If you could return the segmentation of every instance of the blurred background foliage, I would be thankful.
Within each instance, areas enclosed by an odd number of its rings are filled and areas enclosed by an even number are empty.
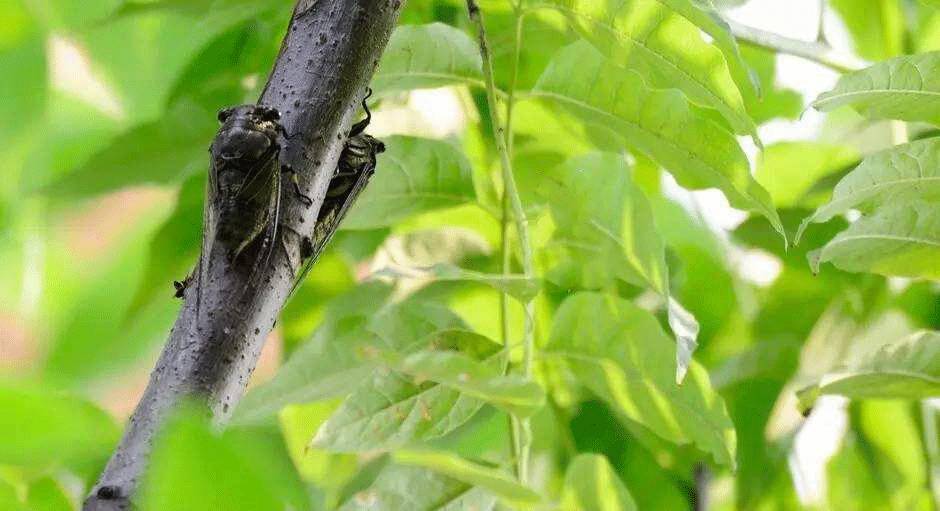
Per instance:
[[[738,47],[707,19],[669,14],[645,43],[674,67],[645,62],[592,22],[618,2],[552,1],[532,7],[520,26],[510,2],[482,1],[499,89],[519,92],[513,113],[513,164],[536,252],[537,278],[502,278],[499,165],[476,47],[464,4],[456,0],[409,0],[372,85],[376,92],[372,133],[387,143],[376,176],[324,256],[283,312],[233,424],[222,433],[182,410],[159,439],[140,501],[142,509],[497,509],[561,506],[570,509],[681,510],[706,502],[710,510],[937,510],[930,483],[940,469],[935,403],[822,396],[804,418],[795,394],[843,364],[923,329],[940,330],[940,260],[936,250],[921,252],[916,270],[844,260],[824,250],[825,264],[814,273],[806,258],[847,228],[861,206],[810,226],[788,250],[773,223],[792,240],[802,221],[832,197],[834,186],[867,156],[898,143],[897,125],[843,108],[824,113],[804,110],[839,77],[827,68],[749,46]],[[108,458],[179,308],[170,283],[186,276],[198,256],[208,148],[218,108],[256,100],[278,50],[291,5],[258,0],[1,0],[0,10],[0,287],[0,509],[73,510]],[[378,336],[393,349],[458,328],[438,341],[481,357],[497,357],[502,293],[509,297],[510,340],[522,336],[523,306],[535,293],[539,380],[549,401],[532,416],[532,490],[502,479],[510,458],[506,409],[461,395],[474,390],[406,379],[408,358],[390,374],[374,373],[348,347]],[[829,42],[871,62],[940,48],[940,14],[933,2],[901,0],[831,0],[825,14]],[[715,1],[727,16],[812,40],[819,13],[818,2]],[[552,355],[572,350],[624,361],[626,374],[665,396],[662,403],[623,402],[609,369],[562,364]],[[674,387],[675,349],[669,329],[669,296],[693,314],[700,327],[695,361],[683,387]],[[411,428],[394,418],[376,419],[375,431],[354,429],[353,412],[382,413],[376,391],[426,396],[412,412],[451,419]],[[657,143],[636,143],[633,124],[661,129],[691,156]],[[729,179],[702,176],[701,161],[719,166]],[[911,123],[911,140],[936,134],[927,124]],[[940,379],[936,342],[924,373]],[[577,10],[598,10],[597,17],[565,18]],[[594,109],[572,108],[558,97],[574,98]],[[513,271],[520,271],[517,241],[512,241]],[[400,451],[417,443],[437,453]]]

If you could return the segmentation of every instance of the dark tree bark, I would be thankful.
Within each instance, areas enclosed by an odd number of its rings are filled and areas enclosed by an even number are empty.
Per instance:
[[[144,393],[127,425],[124,436],[85,503],[84,510],[130,509],[132,497],[146,466],[154,437],[165,419],[182,401],[191,401],[205,407],[216,423],[225,423],[243,394],[264,342],[292,286],[302,252],[302,237],[312,237],[317,215],[348,134],[349,127],[402,7],[400,0],[298,0],[279,55],[259,103],[279,109],[288,140],[281,153],[281,162],[288,164],[298,173],[300,189],[313,200],[309,205],[288,185],[282,186],[280,222],[284,249],[273,250],[270,262],[259,269],[231,256],[215,243],[203,255],[207,270],[188,286],[180,313]]]

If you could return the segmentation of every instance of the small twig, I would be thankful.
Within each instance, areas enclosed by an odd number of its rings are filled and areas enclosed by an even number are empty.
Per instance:
[[[825,44],[804,41],[790,38],[773,33],[744,25],[728,20],[733,34],[740,42],[753,46],[777,52],[796,56],[822,65],[841,73],[851,72],[867,67],[868,63],[851,55],[840,52]]]
[[[507,144],[506,133],[500,122],[496,88],[491,58],[484,24],[480,10],[475,0],[467,0],[468,13],[471,21],[476,28],[481,56],[491,122],[495,142],[500,158],[504,188],[504,196],[509,200],[522,254],[523,274],[529,278],[534,274],[532,250],[530,244],[527,220],[513,174],[511,158]],[[528,420],[519,420],[513,430],[516,439],[514,443],[517,447],[517,474],[521,482],[526,483],[528,476],[528,462],[531,434]],[[534,335],[534,303],[531,299],[525,305],[525,313],[523,343],[523,375],[530,379],[533,365]]]
[[[829,46],[828,40],[825,33],[825,20],[826,4],[826,0],[819,0],[819,11],[816,42],[823,45]]]

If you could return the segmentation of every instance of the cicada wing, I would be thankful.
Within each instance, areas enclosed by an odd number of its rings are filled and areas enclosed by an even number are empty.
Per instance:
[[[331,200],[329,205],[323,204],[329,210],[320,212],[317,223],[314,229],[314,238],[311,242],[310,255],[305,259],[291,290],[288,297],[292,296],[296,290],[302,283],[334,235],[338,227],[369,181],[375,170],[376,166],[374,160],[372,162],[360,167],[358,176],[354,184],[341,199]]]

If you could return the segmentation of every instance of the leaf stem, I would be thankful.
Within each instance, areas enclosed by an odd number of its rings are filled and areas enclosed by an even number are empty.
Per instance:
[[[866,62],[851,55],[839,52],[828,45],[817,42],[809,42],[786,37],[781,35],[744,25],[728,20],[729,25],[734,36],[741,42],[752,46],[799,57],[822,65],[840,73],[852,72],[868,66]]]
[[[511,139],[510,123],[517,69],[513,69],[513,76],[510,89],[507,93],[507,123],[505,127],[501,126],[497,101],[498,93],[493,74],[493,68],[482,14],[475,0],[467,0],[469,18],[476,29],[483,67],[487,100],[496,147],[499,154],[504,188],[503,195],[504,208],[503,212],[504,226],[508,221],[510,214],[514,222],[522,257],[523,274],[528,277],[532,277],[534,273],[532,252],[529,239],[528,223],[514,177],[509,145],[506,141]],[[512,430],[514,440],[517,476],[524,485],[528,478],[528,461],[531,441],[530,425],[528,419],[514,419]],[[534,345],[534,303],[531,299],[524,304],[525,312],[523,340],[523,376],[531,379]],[[515,9],[517,18],[514,68],[517,68],[521,38],[522,21],[518,9]],[[503,229],[504,272],[511,260],[508,227]],[[503,329],[504,336],[508,339],[508,303],[504,302],[503,314],[504,318]]]
[[[928,484],[933,496],[935,510],[940,510],[940,440],[938,440],[938,418],[937,407],[929,400],[925,400],[921,402],[921,407],[925,448],[928,464]]]

